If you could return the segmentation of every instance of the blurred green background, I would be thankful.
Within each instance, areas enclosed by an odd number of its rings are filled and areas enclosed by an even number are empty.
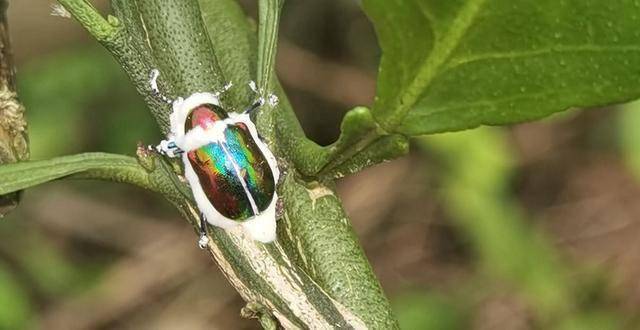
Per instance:
[[[539,122],[507,128],[491,128],[415,139],[410,155],[342,180],[338,188],[371,262],[393,304],[403,329],[637,329],[640,323],[640,103],[602,109],[570,112]],[[0,329],[256,329],[258,323],[238,317],[242,302],[208,257],[196,248],[194,232],[164,200],[139,189],[101,182],[58,182],[26,191],[20,208],[0,222]],[[148,145],[161,138],[147,110],[115,62],[71,20],[52,16],[48,1],[23,0],[10,3],[9,19],[17,65],[20,97],[27,107],[33,160],[85,151],[105,151],[132,155],[139,140]],[[379,55],[373,30],[354,0],[331,1],[291,1],[285,5],[278,62],[278,72],[307,134],[321,145],[330,143],[337,138],[340,118],[351,106],[371,104],[375,90],[374,76]],[[255,16],[255,1],[242,0],[248,13]],[[106,0],[93,2],[107,13]]]

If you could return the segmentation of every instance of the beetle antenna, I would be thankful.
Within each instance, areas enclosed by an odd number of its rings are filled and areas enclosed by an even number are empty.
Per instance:
[[[279,100],[277,96],[273,94],[269,94],[265,96],[264,90],[259,89],[255,81],[250,81],[248,84],[250,88],[254,93],[258,94],[259,98],[256,100],[252,106],[245,110],[245,113],[249,113],[253,111],[267,102],[269,106],[274,107],[279,104]]]
[[[157,80],[160,74],[159,70],[154,68],[151,72],[150,77],[150,87],[154,95],[159,98],[163,101],[169,104],[173,103],[174,102],[162,94],[158,87]]]
[[[254,111],[262,106],[265,102],[264,98],[260,97],[250,106],[246,109],[245,109],[243,113],[247,114],[251,114]]]

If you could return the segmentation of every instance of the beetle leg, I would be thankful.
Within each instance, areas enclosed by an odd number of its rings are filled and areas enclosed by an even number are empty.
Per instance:
[[[205,215],[201,213],[200,218],[200,236],[198,241],[198,245],[200,249],[204,249],[207,247],[210,240],[207,235],[206,228],[206,222]]]
[[[260,92],[255,81],[250,81],[248,84],[250,89],[256,94],[259,96],[258,98],[252,105],[245,109],[243,113],[247,114],[251,114],[251,113],[259,108],[263,105],[265,104],[265,102],[264,98],[260,96]]]
[[[264,96],[263,90],[258,88],[256,82],[251,80],[248,84],[250,88],[254,93],[258,94],[259,98],[248,108],[243,112],[249,114],[263,105],[267,104],[273,107],[278,106],[279,100],[277,96],[273,94],[269,94]]]
[[[179,157],[184,151],[179,148],[176,144],[174,140],[170,139],[168,140],[163,140],[156,146],[154,148],[157,152],[163,155],[165,155],[171,158]]]
[[[261,97],[260,97],[249,107],[242,112],[245,114],[250,114],[254,111],[261,107],[265,102],[263,98]]]

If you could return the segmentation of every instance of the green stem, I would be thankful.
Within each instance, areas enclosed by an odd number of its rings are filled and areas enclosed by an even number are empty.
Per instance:
[[[138,162],[135,158],[119,155],[103,153],[86,153],[76,155],[59,157],[47,160],[37,161],[28,161],[4,165],[0,167],[0,194],[7,194],[41,184],[46,182],[63,178],[85,178],[127,183],[151,190],[158,191],[150,179],[149,174]]]
[[[280,15],[284,0],[259,0],[259,7],[258,52],[258,59],[257,64],[258,72],[257,83],[258,89],[262,94],[261,96],[266,97],[270,90],[270,83],[274,70],[277,50],[278,30]]]
[[[112,4],[122,26],[123,36],[118,37],[115,42],[102,42],[120,62],[138,89],[145,96],[163,131],[168,131],[167,117],[171,110],[167,104],[160,104],[150,95],[147,87],[150,68],[158,68],[161,72],[160,88],[170,97],[186,97],[195,92],[215,91],[232,80],[238,87],[223,96],[222,103],[229,110],[243,109],[253,96],[244,85],[258,75],[265,82],[272,67],[278,26],[271,25],[260,45],[271,49],[263,50],[260,70],[255,69],[255,38],[237,4],[230,0],[148,0],[112,0]],[[348,261],[348,267],[335,267],[343,264],[326,259],[312,266],[320,270],[313,276],[306,272],[308,265],[297,263],[299,254],[286,247],[287,241],[282,235],[282,242],[264,245],[250,239],[240,230],[225,230],[210,228],[211,242],[208,249],[228,279],[245,300],[263,306],[286,328],[393,328],[397,326],[384,295],[343,213],[338,198],[331,203],[328,212],[314,213],[315,200],[308,200],[306,190],[286,190],[290,202],[298,200],[299,213],[287,207],[288,218],[299,226],[324,222],[333,223],[329,231],[348,241],[332,240],[332,248],[342,249],[341,257]],[[268,140],[285,163],[298,165],[322,160],[322,150],[312,142],[306,139],[285,96],[277,84],[274,88],[282,103],[272,111],[263,111],[258,119],[259,130]],[[179,209],[197,230],[199,213],[192,200],[189,189],[180,181],[172,167],[162,160],[150,177],[154,190],[159,191]],[[267,6],[265,21],[271,21],[278,18],[281,1],[270,1]],[[288,175],[293,179],[297,174],[297,169],[291,167]],[[76,16],[81,14],[73,10],[83,7],[66,6]],[[315,249],[317,241],[310,240],[309,250]],[[67,4],[85,2],[78,0],[65,0]],[[208,9],[202,17],[199,11],[200,7]],[[288,230],[283,221],[278,230]],[[203,25],[203,17],[208,21],[207,30]],[[357,283],[342,283],[357,278]],[[335,287],[335,280],[343,284]]]
[[[356,155],[364,150],[369,147],[382,137],[384,136],[379,133],[377,129],[372,129],[362,136],[359,141],[349,146],[343,150],[334,158],[330,161],[318,172],[318,176],[323,176],[327,175],[330,171],[337,168]]]
[[[112,42],[118,33],[118,28],[116,27],[117,21],[113,20],[112,22],[107,21],[104,17],[102,17],[88,1],[82,0],[59,0],[59,3],[65,7],[83,26],[88,31],[100,42]],[[114,19],[110,16],[110,20]]]

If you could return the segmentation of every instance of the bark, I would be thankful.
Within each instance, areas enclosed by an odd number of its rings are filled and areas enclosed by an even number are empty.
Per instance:
[[[6,12],[8,5],[8,0],[0,0],[0,164],[11,163],[29,159],[27,131],[27,126],[24,114],[25,111],[23,106],[18,100],[16,91],[15,74]],[[0,217],[5,215],[17,206],[20,196],[20,192],[16,192],[11,194],[0,196]]]

